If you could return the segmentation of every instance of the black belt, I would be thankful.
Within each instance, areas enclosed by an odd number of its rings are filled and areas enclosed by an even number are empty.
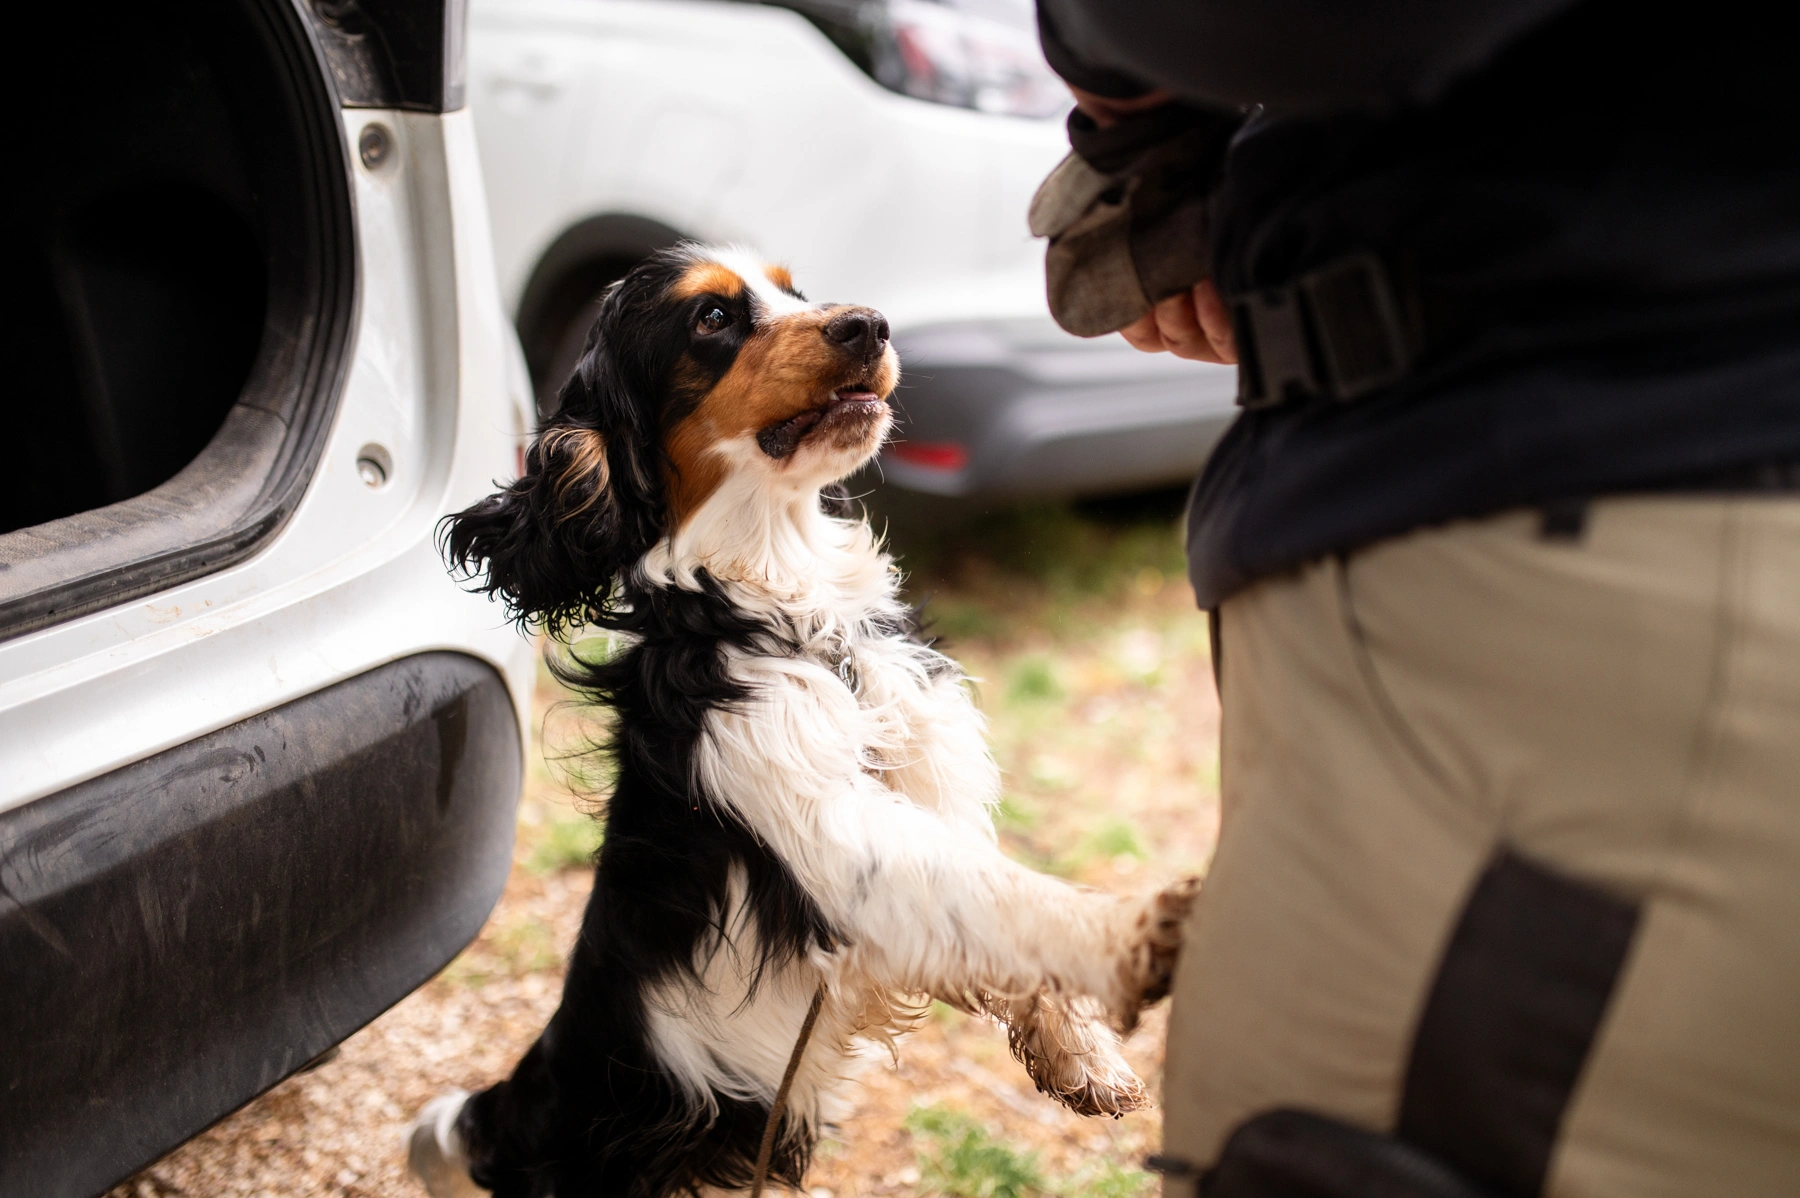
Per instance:
[[[1248,409],[1269,408],[1292,399],[1319,397],[1350,400],[1395,383],[1410,370],[1420,353],[1422,343],[1389,269],[1372,253],[1355,253],[1303,274],[1290,284],[1259,290],[1231,301],[1233,328],[1239,356],[1239,405]]]
[[[1435,351],[1475,332],[1484,324],[1531,312],[1539,350],[1587,351],[1602,343],[1650,345],[1675,337],[1747,335],[1753,330],[1783,338],[1800,312],[1800,278],[1747,284],[1739,289],[1686,296],[1654,295],[1639,303],[1578,298],[1558,312],[1546,312],[1540,297],[1523,304],[1521,294],[1474,297],[1460,289],[1429,286],[1395,270],[1374,253],[1360,250],[1304,273],[1290,283],[1233,297],[1229,302],[1240,362],[1238,404],[1247,409],[1267,408],[1297,399],[1353,400],[1403,380],[1428,349]]]

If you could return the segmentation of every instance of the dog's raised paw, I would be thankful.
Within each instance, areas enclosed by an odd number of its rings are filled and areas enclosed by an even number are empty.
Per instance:
[[[1009,1000],[988,999],[983,1006],[1008,1024],[1010,1046],[1040,1091],[1079,1114],[1118,1116],[1144,1107],[1149,1101],[1144,1085],[1120,1054],[1118,1042],[1099,1010],[1087,1011],[1045,994]]]
[[[1130,948],[1121,963],[1123,1002],[1114,1013],[1122,1030],[1128,1031],[1135,1027],[1139,1010],[1168,996],[1182,940],[1182,925],[1200,890],[1200,878],[1189,876],[1148,897],[1137,916],[1130,939]]]
[[[1146,1107],[1149,1101],[1144,1083],[1127,1069],[1114,1078],[1103,1081],[1090,1073],[1079,1086],[1068,1089],[1046,1092],[1073,1112],[1085,1116],[1110,1116],[1115,1118]]]

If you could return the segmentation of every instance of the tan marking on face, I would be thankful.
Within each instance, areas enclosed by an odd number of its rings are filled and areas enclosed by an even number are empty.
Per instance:
[[[705,399],[695,411],[670,430],[665,440],[667,497],[670,530],[678,529],[685,521],[721,484],[727,472],[726,463],[711,450],[720,438],[712,420],[704,418]],[[690,360],[684,359],[675,368],[674,387],[691,395],[706,388],[705,378]]]
[[[605,491],[610,478],[604,438],[595,430],[572,426],[560,426],[546,431],[539,439],[541,469],[554,474],[553,484],[559,501],[566,504],[570,491],[586,486],[588,492],[578,505],[564,511],[564,519],[579,514],[595,503]]]
[[[782,265],[769,265],[764,268],[765,275],[775,286],[792,293],[795,289],[791,273],[787,267]]]
[[[726,375],[703,396],[693,412],[670,431],[665,443],[671,468],[669,492],[671,528],[678,528],[722,482],[728,467],[714,447],[797,416],[809,408],[827,405],[834,390],[858,382],[885,398],[897,382],[897,366],[890,350],[866,373],[823,336],[823,327],[835,312],[809,309],[768,322],[747,338]]]
[[[671,297],[677,300],[683,300],[706,294],[713,294],[726,298],[736,298],[745,288],[745,282],[735,271],[717,262],[706,261],[695,263],[670,290]]]

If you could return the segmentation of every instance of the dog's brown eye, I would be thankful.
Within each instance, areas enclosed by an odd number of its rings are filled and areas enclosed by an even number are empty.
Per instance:
[[[714,306],[706,309],[702,314],[699,321],[699,330],[705,332],[716,332],[731,323],[731,318],[722,308]]]

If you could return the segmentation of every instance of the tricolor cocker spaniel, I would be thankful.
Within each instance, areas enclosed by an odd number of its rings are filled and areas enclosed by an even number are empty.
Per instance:
[[[870,459],[889,430],[898,366],[883,316],[868,308],[807,302],[786,273],[740,252],[684,247],[652,257],[607,293],[584,355],[527,457],[524,478],[446,522],[446,552],[525,622],[560,633],[592,623],[623,646],[604,660],[565,659],[564,680],[617,716],[609,750],[617,764],[595,884],[557,1013],[509,1079],[472,1096],[448,1095],[425,1108],[411,1136],[412,1165],[441,1196],[479,1186],[510,1198],[654,1197],[747,1187],[774,1098],[815,994],[824,996],[775,1141],[770,1180],[798,1186],[833,1090],[862,1042],[891,1042],[915,1021],[926,995],[1006,1021],[1014,1051],[1042,1090],[1083,1114],[1115,1114],[1143,1104],[1143,1087],[1120,1056],[1116,1032],[1165,991],[1192,883],[1127,901],[1026,870],[999,852],[990,815],[1000,783],[958,666],[917,638],[892,565],[865,524],[821,493]]]

